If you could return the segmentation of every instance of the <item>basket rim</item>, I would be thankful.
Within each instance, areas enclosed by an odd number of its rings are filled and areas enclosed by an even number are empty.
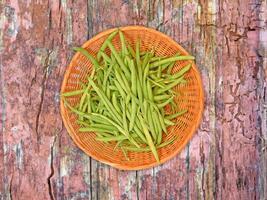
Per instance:
[[[109,162],[90,153],[87,149],[80,145],[81,142],[78,136],[75,137],[75,132],[72,126],[68,123],[68,119],[66,109],[63,101],[60,97],[60,111],[63,122],[69,135],[76,145],[85,153],[94,159],[115,168],[122,170],[141,170],[149,168],[158,166],[173,158],[185,148],[185,147],[195,134],[199,126],[203,116],[204,104],[204,93],[203,86],[199,71],[195,63],[194,62],[191,69],[194,70],[199,88],[199,104],[200,110],[199,108],[198,116],[196,116],[195,122],[190,132],[188,132],[187,136],[184,140],[175,151],[172,151],[169,155],[162,159],[161,159],[159,163],[155,162],[150,162],[152,163],[132,167],[129,165],[118,164]],[[190,55],[187,51],[174,40],[170,37],[154,29],[143,26],[132,25],[130,26],[117,27],[105,30],[101,32],[94,36],[83,44],[82,47],[87,47],[91,43],[95,41],[104,36],[109,34],[118,28],[123,31],[136,30],[144,30],[148,31],[152,34],[156,34],[159,35],[173,45],[179,48],[185,55]],[[66,69],[62,83],[60,93],[64,91],[69,76],[71,71],[70,69],[73,67],[73,61],[77,59],[79,53],[75,53]]]

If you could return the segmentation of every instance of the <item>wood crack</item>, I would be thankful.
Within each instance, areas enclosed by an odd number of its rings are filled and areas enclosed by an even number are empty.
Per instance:
[[[46,84],[46,82],[48,75],[49,62],[50,56],[52,52],[53,51],[49,51],[47,56],[46,57],[44,67],[45,73],[43,77],[41,90],[41,98],[40,103],[38,109],[36,120],[36,129],[37,141],[38,151],[39,149],[39,142],[40,138],[39,129],[39,124],[40,116],[42,109],[44,99],[44,95]]]
[[[54,147],[56,140],[57,136],[54,136],[54,140],[51,147],[50,156],[50,170],[51,170],[50,174],[47,179],[48,189],[49,195],[51,200],[55,200],[55,198],[53,194],[52,183],[52,181],[51,180],[54,174],[54,168],[53,164],[54,158]]]
[[[136,194],[137,200],[141,199],[139,197],[139,185],[138,176],[138,172],[137,170],[135,174],[136,178]]]
[[[9,194],[10,200],[14,199],[13,198],[12,189],[13,178],[13,174],[12,174],[9,187]]]

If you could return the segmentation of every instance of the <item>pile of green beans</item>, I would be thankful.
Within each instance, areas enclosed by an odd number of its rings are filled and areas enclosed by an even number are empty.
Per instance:
[[[163,134],[167,134],[167,130],[168,126],[173,126],[177,122],[171,121],[179,116],[185,114],[188,110],[179,110],[177,113],[177,106],[174,101],[176,93],[172,90],[176,85],[187,83],[183,75],[190,70],[194,57],[189,55],[187,56],[177,54],[171,57],[166,57],[156,56],[153,50],[144,52],[140,50],[141,40],[136,41],[135,48],[128,44],[121,30],[116,30],[109,35],[102,45],[95,57],[86,50],[80,47],[75,47],[74,50],[80,53],[88,59],[89,59],[93,66],[91,74],[87,78],[87,82],[81,84],[81,89],[62,93],[61,97],[64,101],[66,106],[74,113],[78,115],[77,122],[80,126],[79,132],[96,133],[96,140],[108,143],[115,143],[115,149],[120,148],[127,158],[127,153],[132,151],[141,152],[151,151],[157,162],[161,162],[156,150],[173,142],[176,138],[163,142]],[[172,69],[176,61],[181,61],[188,60],[188,64],[179,71],[173,74]],[[80,99],[79,105],[71,106],[67,99],[78,94]],[[112,40],[118,33],[121,45],[120,52],[113,46]],[[166,106],[171,106],[171,112],[166,112]],[[106,48],[110,49],[110,54],[107,54]]]

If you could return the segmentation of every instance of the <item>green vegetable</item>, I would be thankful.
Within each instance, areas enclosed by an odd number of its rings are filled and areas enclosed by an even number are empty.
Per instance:
[[[175,98],[180,93],[172,89],[178,85],[186,83],[186,74],[191,68],[194,57],[189,55],[175,55],[170,57],[154,55],[155,53],[153,48],[141,52],[141,40],[138,38],[132,47],[125,38],[123,31],[116,29],[105,40],[97,53],[96,58],[85,49],[80,47],[75,47],[74,50],[79,52],[89,60],[93,66],[90,75],[87,76],[87,82],[83,80],[80,84],[80,89],[64,92],[60,95],[65,105],[69,110],[68,114],[72,113],[77,116],[77,124],[80,132],[94,132],[96,137],[95,140],[109,144],[110,142],[115,144],[114,150],[120,148],[126,159],[129,159],[128,152],[151,152],[159,164],[160,160],[157,150],[173,142],[176,138],[166,141],[163,136],[163,132],[167,133],[168,127],[180,123],[176,118],[188,112],[188,110],[183,110],[177,111],[178,106],[176,105]],[[188,63],[177,72],[173,73],[173,67],[177,61],[187,61]],[[120,41],[120,50],[112,44],[112,40],[118,34]],[[168,104],[171,106],[171,111],[164,110]],[[110,48],[110,52],[106,52],[106,48]]]

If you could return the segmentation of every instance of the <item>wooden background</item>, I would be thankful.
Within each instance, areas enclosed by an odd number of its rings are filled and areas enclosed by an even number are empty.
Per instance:
[[[115,199],[143,200],[148,199],[170,200],[179,199],[220,199],[233,200],[267,199],[267,98],[266,94],[267,56],[267,0],[261,0],[133,0],[87,0],[0,0],[0,166],[0,199],[44,200],[49,199]],[[157,29],[172,37],[195,56],[203,80],[206,100],[203,120],[194,138],[178,156],[161,166],[141,171],[120,171],[100,163],[87,156],[75,146],[63,126],[59,110],[59,92],[65,70],[73,54],[70,47],[82,44],[99,32],[108,28],[135,24],[143,25]]]

